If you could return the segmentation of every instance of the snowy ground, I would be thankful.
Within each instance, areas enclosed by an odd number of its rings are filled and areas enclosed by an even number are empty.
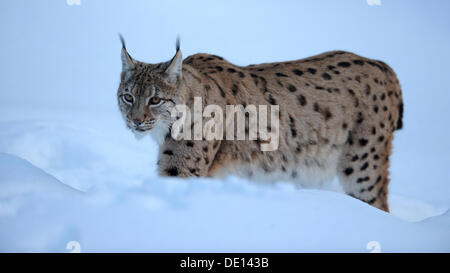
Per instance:
[[[333,251],[369,252],[372,245],[383,252],[408,251],[450,251],[450,214],[445,206],[438,206],[402,196],[394,192],[390,199],[392,213],[388,214],[341,193],[321,190],[301,190],[282,183],[272,186],[254,184],[232,177],[224,181],[205,179],[182,180],[157,178],[155,171],[155,144],[150,138],[137,141],[125,128],[117,111],[109,115],[96,113],[37,112],[10,110],[5,108],[1,110],[0,131],[0,251],[67,252],[66,245],[73,240],[79,242],[82,252],[112,251],[138,251],[155,252],[178,251],[213,252],[221,251],[240,252],[254,251],[275,252]]]

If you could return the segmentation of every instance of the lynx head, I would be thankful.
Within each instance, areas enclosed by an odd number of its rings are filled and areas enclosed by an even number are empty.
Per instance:
[[[117,94],[118,103],[120,110],[128,128],[132,130],[138,138],[143,137],[146,133],[150,133],[160,145],[169,131],[174,120],[171,116],[171,110],[178,104],[184,104],[184,98],[185,86],[182,75],[182,54],[179,48],[179,41],[177,38],[176,50],[176,54],[170,61],[156,64],[145,63],[133,59],[127,51],[123,38],[120,36],[122,44],[122,50],[121,54],[122,64],[121,80]]]

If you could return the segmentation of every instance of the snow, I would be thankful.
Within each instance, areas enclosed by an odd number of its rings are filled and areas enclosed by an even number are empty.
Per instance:
[[[0,251],[29,252],[67,252],[66,245],[72,241],[79,242],[82,252],[132,252],[136,251],[155,252],[216,252],[220,251],[243,252],[307,252],[341,251],[368,252],[366,245],[372,241],[378,242],[383,252],[407,251],[450,251],[450,215],[446,208],[393,194],[390,200],[392,213],[388,214],[341,193],[323,190],[303,190],[286,183],[262,185],[231,177],[223,181],[211,179],[195,179],[159,178],[155,171],[155,143],[149,138],[138,141],[125,128],[118,115],[103,116],[97,115],[93,121],[90,114],[73,119],[61,113],[57,119],[38,118],[47,115],[35,113],[28,119],[21,117],[21,121],[0,121]]]
[[[212,4],[208,1],[107,1],[82,1],[76,6],[67,5],[66,1],[0,1],[0,31],[4,42],[0,43],[1,74],[0,101],[0,252],[69,252],[68,246],[79,246],[82,252],[182,251],[279,252],[369,252],[373,249],[383,252],[450,252],[450,187],[448,171],[450,127],[444,126],[449,113],[450,81],[441,80],[448,78],[450,67],[441,64],[450,63],[450,38],[448,34],[450,1],[443,1],[437,5],[410,0],[385,1],[379,6],[370,6],[364,1],[297,1],[271,2],[231,0]],[[116,94],[121,66],[119,32],[125,36],[129,53],[138,60],[157,62],[169,60],[173,56],[175,37],[180,34],[183,56],[204,52],[220,55],[239,65],[297,59],[336,49],[346,50],[385,61],[397,72],[402,85],[405,104],[404,129],[395,133],[393,148],[389,202],[392,213],[386,213],[341,193],[336,182],[327,190],[304,190],[282,182],[272,185],[261,185],[231,176],[224,180],[160,178],[155,172],[157,144],[147,137],[139,141],[126,129],[117,107]]]

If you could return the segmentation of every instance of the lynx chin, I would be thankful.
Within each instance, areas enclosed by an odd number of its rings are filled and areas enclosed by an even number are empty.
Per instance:
[[[159,145],[158,171],[161,176],[194,177],[221,177],[232,174],[260,182],[290,181],[304,188],[320,188],[337,176],[343,189],[347,194],[388,212],[389,159],[394,131],[402,127],[403,104],[400,84],[393,70],[384,62],[363,57],[345,51],[333,51],[300,60],[244,66],[237,66],[216,55],[196,54],[183,59],[178,40],[175,54],[170,61],[154,64],[137,61],[130,56],[121,36],[122,46],[121,56],[122,62],[121,80],[117,94],[118,104],[127,127],[139,138],[149,133]],[[184,105],[193,110],[194,98],[200,99],[203,106],[216,105],[223,109],[235,105],[241,105],[244,110],[244,140],[207,138],[179,139],[172,137],[172,125],[180,118],[171,114],[177,106]],[[249,111],[245,111],[250,106],[278,106],[277,121],[267,117],[267,133],[276,132],[279,137],[276,150],[262,150],[260,146],[271,141],[259,131],[255,138],[248,138],[252,133]],[[240,128],[230,127],[223,125],[223,135],[236,136]],[[201,115],[202,124],[207,124],[213,117]],[[193,120],[190,126],[193,130],[197,125]]]

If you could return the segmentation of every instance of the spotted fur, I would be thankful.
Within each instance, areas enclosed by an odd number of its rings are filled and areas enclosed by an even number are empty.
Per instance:
[[[128,126],[138,134],[152,132],[160,145],[158,164],[159,175],[184,177],[201,176],[221,177],[232,173],[253,180],[269,182],[290,181],[307,188],[319,187],[337,175],[346,193],[383,210],[388,211],[389,159],[394,130],[402,128],[403,105],[400,84],[393,70],[383,62],[366,58],[345,51],[333,51],[304,59],[293,61],[244,66],[237,66],[218,56],[207,54],[196,54],[188,57],[181,64],[181,51],[177,47],[177,53],[170,62],[156,64],[142,63],[131,58],[124,46],[122,52],[123,69],[118,94],[119,106]],[[176,104],[185,104],[192,107],[194,96],[201,96],[203,105],[216,104],[225,109],[225,105],[280,105],[280,134],[279,147],[276,151],[264,152],[260,149],[260,139],[254,141],[200,140],[174,140],[170,135],[171,124],[175,121],[169,116],[169,111]],[[150,107],[147,103],[149,98],[156,95],[165,100],[159,107]],[[125,92],[133,93],[135,100],[132,105],[126,105],[122,99]],[[147,124],[144,130],[139,133],[132,120]],[[174,63],[178,62],[179,71],[174,70]]]

